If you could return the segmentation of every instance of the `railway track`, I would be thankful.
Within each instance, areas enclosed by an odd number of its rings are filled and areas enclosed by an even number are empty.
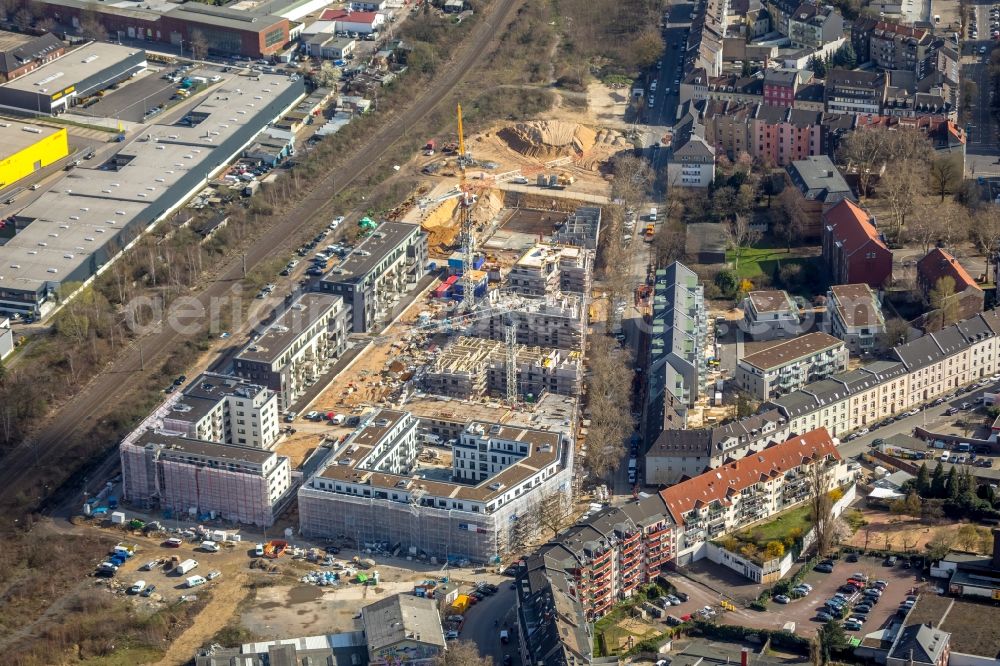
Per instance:
[[[444,69],[412,103],[386,119],[385,123],[368,142],[342,163],[336,174],[332,171],[312,188],[300,201],[256,240],[246,252],[245,265],[248,272],[279,251],[290,250],[296,233],[330,217],[333,211],[331,199],[362,176],[381,159],[406,131],[432,111],[498,44],[502,35],[501,28],[513,20],[515,10],[526,0],[496,0]],[[37,481],[40,471],[59,460],[60,446],[76,432],[89,429],[107,410],[108,405],[136,390],[143,380],[140,361],[147,367],[157,367],[188,336],[167,327],[140,340],[144,358],[140,359],[137,345],[119,357],[44,424],[25,444],[14,449],[0,461],[0,501],[8,502],[23,491],[29,491]],[[211,300],[226,296],[243,277],[244,260],[237,256],[198,292],[190,294],[208,311]],[[118,454],[111,454],[90,471],[91,478],[101,480],[114,471]]]

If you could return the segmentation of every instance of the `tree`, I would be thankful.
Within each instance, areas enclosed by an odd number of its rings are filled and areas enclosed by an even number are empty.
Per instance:
[[[832,513],[833,502],[828,490],[829,482],[829,470],[823,458],[814,462],[807,472],[810,490],[810,502],[811,516],[817,549],[817,554],[824,557],[832,545],[833,525],[834,520]]]
[[[808,68],[812,70],[816,78],[823,79],[826,77],[826,64],[824,60],[813,54],[809,61]]]
[[[198,60],[202,59],[207,55],[210,46],[207,38],[201,30],[194,30],[191,35],[190,48],[193,59]]]
[[[714,283],[724,295],[731,296],[736,292],[737,286],[737,276],[732,270],[721,270],[716,275],[714,279]]]
[[[939,460],[932,474],[931,481],[931,496],[937,498],[944,498],[946,490],[943,465]]]
[[[542,495],[534,506],[533,515],[537,525],[551,531],[553,539],[565,525],[570,514],[570,508],[571,497],[568,491],[553,490]]]
[[[319,69],[313,76],[315,82],[317,86],[331,89],[336,88],[341,78],[341,71],[333,65],[330,60],[324,60]]]
[[[611,195],[613,199],[621,200],[621,205],[626,208],[637,206],[647,193],[653,182],[654,173],[648,160],[638,157],[631,153],[627,153],[617,156],[612,163]]]
[[[957,542],[967,551],[974,551],[979,544],[980,536],[975,525],[969,523],[965,523],[957,530]]]
[[[923,462],[918,470],[918,473],[915,480],[915,486],[916,492],[920,495],[924,495],[928,490],[930,486],[930,474],[927,467],[926,462]]]
[[[964,170],[963,164],[957,160],[955,155],[945,155],[932,159],[929,165],[928,174],[932,192],[939,195],[941,203],[945,201],[945,196],[954,190],[962,178]]]
[[[919,518],[922,514],[922,503],[917,493],[912,491],[907,494],[904,504],[905,504],[905,513],[915,518]]]
[[[810,220],[809,216],[802,207],[802,197],[790,187],[782,191],[777,200],[778,206],[770,208],[774,233],[785,241],[786,249],[790,249],[792,242],[796,240],[801,240],[802,235]]]
[[[900,516],[905,515],[907,510],[905,501],[900,499],[896,499],[891,502],[889,506],[891,514],[895,516]]]
[[[832,58],[832,62],[835,67],[851,70],[857,66],[857,56],[850,42],[845,42],[834,54]]]
[[[629,51],[632,57],[634,68],[642,70],[652,66],[663,53],[666,47],[661,32],[655,28],[651,28],[644,31],[632,41]]]
[[[906,222],[906,216],[916,208],[916,200],[921,188],[921,166],[914,161],[906,160],[898,164],[898,169],[894,168],[891,173],[887,173],[880,179],[878,187],[879,198],[884,201],[889,208],[891,214],[888,228],[894,236],[898,234]]]
[[[824,666],[830,663],[833,651],[841,649],[848,644],[846,635],[841,624],[838,620],[831,620],[820,627],[817,633],[817,640],[820,658],[820,663]]]
[[[885,141],[883,135],[884,130],[880,128],[859,129],[849,134],[840,144],[839,151],[839,158],[849,171],[856,173],[861,197],[865,199],[871,190],[871,185],[874,179],[880,174],[885,162]]]
[[[906,321],[898,317],[894,317],[886,320],[885,330],[879,336],[879,344],[882,350],[888,350],[907,341],[909,336],[910,326]]]
[[[989,556],[993,556],[994,544],[994,538],[992,532],[989,528],[982,527],[978,528],[979,536],[979,551],[983,554]]]
[[[934,562],[939,561],[946,556],[951,549],[955,539],[954,533],[951,528],[942,528],[937,530],[932,538],[927,544],[927,549],[928,557]]]
[[[727,241],[727,245],[734,250],[734,262],[733,271],[738,273],[740,259],[744,251],[760,240],[762,234],[759,229],[752,227],[747,217],[742,215],[736,215],[731,221],[723,224],[723,230]]]
[[[491,656],[481,656],[478,648],[474,642],[465,640],[449,642],[447,650],[439,655],[434,662],[434,666],[493,666],[493,661]]]
[[[81,16],[79,24],[79,33],[85,38],[97,41],[106,41],[108,38],[108,32],[101,21],[100,15],[94,11],[85,11]]]
[[[656,266],[662,266],[668,265],[684,256],[686,248],[686,229],[683,224],[667,220],[663,223],[654,238],[653,243],[656,254]]]
[[[946,482],[947,494],[947,498],[953,500],[958,498],[960,493],[957,470],[955,466],[952,466],[949,471]]]
[[[771,541],[766,544],[764,552],[767,559],[781,558],[785,552],[785,546],[779,541]]]
[[[960,310],[960,303],[955,292],[955,281],[953,277],[945,275],[937,280],[928,295],[928,300],[932,311],[929,315],[930,326],[931,330],[939,330],[957,322]]]

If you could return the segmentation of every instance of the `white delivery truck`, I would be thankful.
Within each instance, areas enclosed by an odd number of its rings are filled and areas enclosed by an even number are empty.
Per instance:
[[[175,570],[180,575],[184,575],[186,574],[198,566],[198,562],[193,559],[187,559],[178,564]]]
[[[200,575],[197,575],[186,578],[186,587],[191,588],[196,587],[205,583],[206,583],[206,579]]]

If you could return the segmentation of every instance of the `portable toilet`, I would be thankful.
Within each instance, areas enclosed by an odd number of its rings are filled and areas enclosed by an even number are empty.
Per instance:
[[[111,515],[111,520],[112,524],[125,524],[125,516],[124,512],[115,511]]]

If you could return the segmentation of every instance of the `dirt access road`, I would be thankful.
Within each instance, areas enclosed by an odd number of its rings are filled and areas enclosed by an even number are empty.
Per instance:
[[[493,51],[523,0],[496,0],[486,7],[485,13],[449,64],[413,103],[387,119],[382,128],[337,170],[333,171],[279,221],[259,237],[245,255],[246,269],[251,270],[281,250],[291,250],[291,238],[303,227],[314,226],[327,219],[330,199],[361,176],[386,153],[408,128],[426,116],[482,61]],[[121,356],[45,423],[30,441],[7,455],[0,466],[0,501],[9,502],[23,490],[30,489],[39,469],[58,464],[63,443],[75,432],[88,429],[105,413],[107,407],[136,390],[143,380],[138,348],[134,347]],[[145,367],[157,368],[187,336],[166,327],[142,340]],[[240,257],[234,257],[215,280],[194,294],[207,313],[211,300],[225,296],[244,276]],[[90,475],[90,479],[103,479],[115,469],[118,455],[110,454]]]

